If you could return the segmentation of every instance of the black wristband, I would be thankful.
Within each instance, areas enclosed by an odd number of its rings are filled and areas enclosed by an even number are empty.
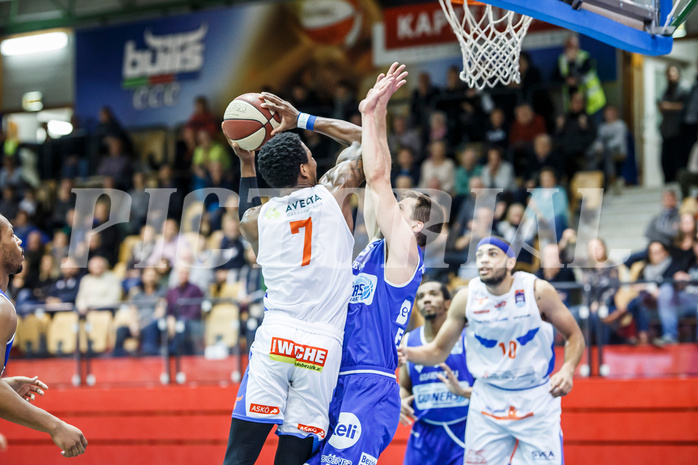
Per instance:
[[[239,198],[239,218],[242,219],[246,211],[250,208],[261,205],[261,200],[258,188],[256,177],[240,177]]]

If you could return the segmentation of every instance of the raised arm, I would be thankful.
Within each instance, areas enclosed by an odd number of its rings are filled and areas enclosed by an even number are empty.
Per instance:
[[[277,112],[281,115],[282,119],[280,126],[272,132],[273,135],[288,130],[298,128],[309,129],[327,136],[344,145],[348,145],[361,140],[361,127],[348,122],[331,118],[318,117],[299,112],[292,104],[271,93],[264,92],[260,95],[265,102],[261,106],[275,112]]]
[[[545,280],[536,280],[534,289],[538,306],[546,321],[552,324],[566,339],[565,350],[565,360],[560,370],[551,377],[551,393],[554,397],[563,396],[569,393],[573,386],[573,374],[581,359],[585,346],[583,334],[575,319],[561,300],[555,288]]]
[[[366,196],[374,206],[375,216],[379,228],[386,240],[388,248],[388,257],[385,269],[385,276],[388,281],[400,285],[411,279],[419,262],[419,252],[413,228],[402,215],[401,208],[393,193],[390,178],[391,159],[387,141],[386,115],[388,102],[393,93],[405,83],[404,65],[400,66],[395,62],[385,76],[379,76],[376,83],[360,105],[363,133],[362,142],[364,154],[364,169],[370,191],[366,191]]]
[[[428,366],[437,365],[444,362],[457,342],[466,323],[465,312],[468,294],[466,287],[455,295],[449,308],[447,318],[432,342],[419,347],[405,347],[403,346],[399,348],[400,361],[408,361],[413,363]]]
[[[255,253],[258,254],[258,234],[257,221],[261,205],[261,200],[257,184],[255,162],[255,152],[241,149],[238,144],[228,140],[229,144],[240,161],[241,176],[239,190],[239,208],[240,230],[243,238],[251,244]]]

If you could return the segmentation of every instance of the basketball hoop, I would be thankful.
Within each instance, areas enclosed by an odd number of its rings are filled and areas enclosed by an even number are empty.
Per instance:
[[[532,20],[530,16],[522,15],[509,10],[495,9],[490,5],[470,0],[438,0],[449,23],[452,27],[459,42],[463,57],[463,70],[459,77],[470,87],[481,89],[487,86],[493,87],[499,83],[506,86],[512,82],[520,83],[519,60],[522,42]],[[458,14],[453,4],[463,4],[463,17]]]

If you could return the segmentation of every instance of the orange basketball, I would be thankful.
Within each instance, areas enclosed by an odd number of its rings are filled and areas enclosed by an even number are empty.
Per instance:
[[[263,102],[258,93],[245,93],[235,98],[226,108],[222,125],[222,131],[228,139],[238,144],[242,149],[252,151],[260,149],[271,137],[271,132],[281,124],[281,115],[260,106]]]

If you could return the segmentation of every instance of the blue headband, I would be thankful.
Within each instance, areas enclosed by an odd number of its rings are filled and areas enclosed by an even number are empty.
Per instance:
[[[490,244],[488,245],[493,245],[501,249],[507,256],[512,258],[516,258],[513,250],[503,241],[495,237],[487,237],[480,240],[477,246],[478,250],[482,245]]]

